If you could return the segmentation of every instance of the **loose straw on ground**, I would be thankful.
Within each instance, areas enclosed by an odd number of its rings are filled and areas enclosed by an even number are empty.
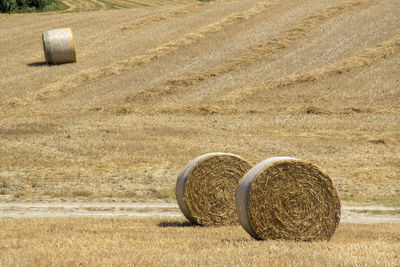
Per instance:
[[[43,33],[42,36],[45,58],[48,64],[55,64],[72,63],[76,62],[76,55],[74,39],[72,32],[70,28],[61,28],[59,29],[51,30]]]
[[[205,154],[198,157],[191,161],[184,169],[181,175],[178,177],[176,187],[176,195],[179,206],[185,217],[193,223],[208,226],[214,226],[238,224],[235,203],[235,193],[240,180],[243,176],[251,167],[248,162],[243,159],[239,156],[234,154],[217,152]]]
[[[271,239],[282,239],[300,241],[329,240],[335,232],[340,220],[340,203],[336,189],[330,177],[313,164],[289,157],[276,157],[261,162],[251,169],[240,182],[236,196],[236,203],[240,223],[249,234],[255,238],[264,240]]]

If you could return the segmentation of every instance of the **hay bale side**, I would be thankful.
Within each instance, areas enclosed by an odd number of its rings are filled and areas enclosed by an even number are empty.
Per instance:
[[[310,163],[293,158],[285,157],[276,157],[261,162],[254,167],[244,176],[239,185],[236,196],[236,203],[240,225],[254,238],[263,240],[272,239],[281,239],[301,241],[330,240],[340,222],[340,201],[335,187],[331,178],[316,166]]]
[[[76,62],[76,55],[74,38],[72,32],[71,28],[62,28],[58,29],[52,30],[42,33],[42,38],[46,62],[49,64],[55,64],[72,63]]]
[[[176,196],[179,206],[185,217],[193,223],[208,226],[214,226],[238,224],[235,203],[235,194],[239,183],[244,174],[251,168],[250,164],[239,156],[234,154],[228,153],[217,152],[202,155],[196,158],[189,163],[177,179],[176,188]]]

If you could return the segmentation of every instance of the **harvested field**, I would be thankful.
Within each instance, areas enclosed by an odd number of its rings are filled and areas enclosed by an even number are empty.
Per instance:
[[[83,1],[79,0],[60,0],[65,5],[65,9],[61,10],[61,12],[71,12],[94,11],[100,10],[123,9],[132,8],[155,7],[165,5],[173,5],[186,4],[193,3],[193,0],[165,0],[161,1],[153,0],[87,0]]]
[[[1,14],[0,73],[0,201],[61,201],[77,199],[88,201],[146,201],[156,199],[175,200],[175,181],[189,159],[208,152],[221,151],[239,154],[254,164],[266,158],[277,156],[291,156],[314,163],[326,171],[334,179],[342,204],[365,202],[400,206],[400,9],[397,0],[344,0],[258,1],[254,0],[201,2],[197,1],[93,1],[65,0],[69,12],[38,14]],[[75,38],[77,63],[48,67],[44,61],[41,34],[47,30],[71,26]]]
[[[381,224],[375,225],[341,224],[330,242],[258,241],[254,240],[239,226],[231,226],[207,228],[192,225],[180,219],[142,219],[112,218],[103,219],[83,218],[10,219],[0,218],[2,229],[0,236],[0,265],[39,265],[82,265],[86,266],[113,265],[169,266],[183,264],[187,266],[223,265],[236,266],[262,265],[309,266],[310,262],[318,266],[362,266],[366,265],[395,266],[400,263],[398,252],[400,248],[400,228],[398,224]]]

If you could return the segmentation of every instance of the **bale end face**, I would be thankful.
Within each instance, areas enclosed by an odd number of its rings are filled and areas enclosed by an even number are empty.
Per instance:
[[[205,154],[196,158],[188,164],[178,178],[176,186],[176,195],[179,206],[185,217],[193,223],[208,226],[230,225],[238,223],[235,204],[235,192],[241,178],[250,168],[250,164],[237,155],[228,153],[219,153],[213,153]]]
[[[264,161],[252,168],[244,177],[239,185],[236,197],[236,202],[240,223],[250,235],[257,239],[282,239],[299,241],[330,240],[340,222],[340,203],[336,189],[330,177],[313,164],[291,158],[274,158]]]

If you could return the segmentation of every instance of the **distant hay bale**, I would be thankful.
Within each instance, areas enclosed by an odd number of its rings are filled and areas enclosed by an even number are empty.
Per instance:
[[[287,157],[276,157],[260,162],[247,173],[240,182],[236,196],[236,205],[240,223],[249,234],[255,238],[264,240],[271,239],[281,239],[301,241],[330,240],[340,221],[340,203],[336,189],[330,177],[313,164]]]
[[[46,62],[49,64],[55,64],[72,63],[76,62],[76,56],[74,38],[72,32],[70,28],[62,28],[58,29],[52,30],[42,33],[42,36],[44,51]]]
[[[217,152],[205,154],[198,157],[191,161],[185,168],[177,180],[176,187],[176,195],[179,206],[185,217],[193,223],[208,226],[214,226],[238,224],[235,203],[235,194],[239,183],[244,174],[251,168],[250,164],[239,156],[234,154]]]

